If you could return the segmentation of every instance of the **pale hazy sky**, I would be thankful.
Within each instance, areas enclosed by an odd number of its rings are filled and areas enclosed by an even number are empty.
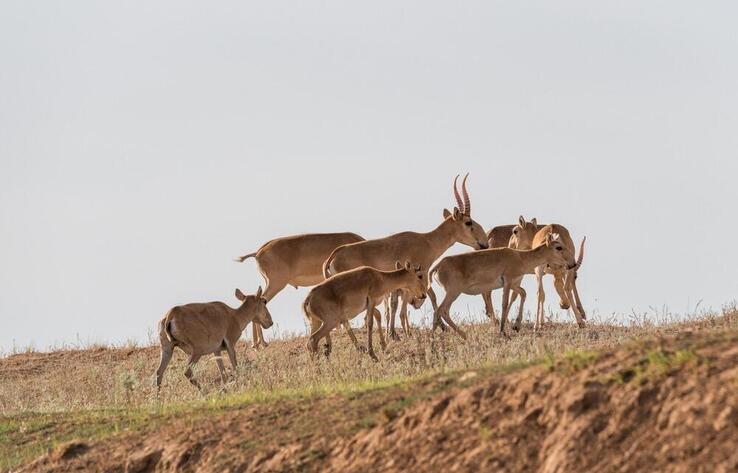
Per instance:
[[[274,237],[312,231],[354,231],[370,239],[404,230],[428,231],[440,223],[442,208],[454,205],[451,184],[454,174],[469,171],[475,218],[486,228],[515,220],[520,213],[568,225],[576,240],[587,234],[589,247],[579,281],[586,309],[606,316],[668,305],[674,312],[690,311],[698,300],[717,309],[738,294],[733,236],[738,234],[735,181],[738,171],[738,3],[675,1],[400,2],[394,1],[126,2],[4,0],[0,5],[0,350],[32,344],[39,348],[62,342],[143,340],[170,306],[188,302],[222,300],[236,306],[233,289],[253,292],[262,281],[252,260],[240,265],[230,261]],[[281,331],[303,331],[300,303],[307,291],[288,288],[269,305]],[[458,312],[481,310],[482,300],[467,298],[454,305]]]

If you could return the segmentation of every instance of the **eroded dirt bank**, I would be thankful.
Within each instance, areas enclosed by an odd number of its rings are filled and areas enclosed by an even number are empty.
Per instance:
[[[79,442],[68,444],[28,465],[24,471],[322,471],[529,471],[552,472],[589,471],[737,471],[738,458],[738,333],[730,331],[720,334],[684,333],[674,338],[635,343],[607,353],[574,352],[529,368],[503,374],[472,371],[395,389],[371,391],[353,397],[335,396],[316,399],[295,399],[240,408],[198,418],[177,420],[144,432],[131,433],[90,444]]]

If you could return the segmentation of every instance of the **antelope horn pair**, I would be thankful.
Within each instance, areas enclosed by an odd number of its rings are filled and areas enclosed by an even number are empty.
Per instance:
[[[466,182],[468,178],[469,174],[467,173],[462,182],[463,203],[457,188],[457,182],[459,175],[457,175],[454,181],[454,193],[459,210],[465,215],[470,216],[471,207],[470,198],[466,186]]]

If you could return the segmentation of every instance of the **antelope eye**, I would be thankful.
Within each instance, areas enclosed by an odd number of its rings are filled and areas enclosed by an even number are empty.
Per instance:
[[[421,279],[422,281],[423,277],[422,275],[418,275],[418,279]]]
[[[469,221],[464,224],[469,227],[473,226],[472,225],[472,222],[470,221]]]
[[[262,297],[261,300],[262,303],[266,305],[267,304],[267,300],[266,299]]]
[[[556,247],[557,252],[558,251],[562,251],[563,248],[561,247]]]
[[[512,233],[517,235],[518,233],[518,229],[516,228],[512,231],[514,232]]]

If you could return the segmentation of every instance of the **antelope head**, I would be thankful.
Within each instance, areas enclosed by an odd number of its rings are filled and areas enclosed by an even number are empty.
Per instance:
[[[549,265],[554,266],[560,265],[570,270],[577,268],[577,264],[575,260],[575,255],[569,250],[567,246],[562,243],[560,239],[559,234],[550,232],[546,234],[544,245],[551,251],[554,256],[554,261]]]
[[[519,218],[518,224],[513,228],[508,247],[520,250],[532,249],[533,240],[538,230],[537,225],[537,219],[535,218],[528,222],[522,215]]]
[[[480,224],[473,220],[471,216],[471,204],[466,185],[468,174],[463,179],[462,186],[463,200],[457,188],[458,175],[454,181],[454,193],[457,204],[452,213],[444,208],[443,215],[446,220],[453,222],[452,229],[452,233],[456,241],[478,250],[489,248],[486,233]]]
[[[235,296],[242,303],[238,310],[239,314],[242,314],[242,318],[245,323],[239,320],[239,325],[242,325],[242,331],[250,321],[257,322],[257,323],[264,328],[272,327],[273,323],[270,313],[266,307],[267,301],[262,295],[262,289],[260,286],[255,295],[245,295],[240,289],[236,289]]]
[[[398,261],[396,263],[396,269],[400,270],[403,269],[407,272],[408,283],[406,289],[412,296],[411,304],[415,309],[419,309],[422,305],[427,297],[428,283],[428,275],[422,270],[420,265],[414,265],[407,261],[403,264]]]

